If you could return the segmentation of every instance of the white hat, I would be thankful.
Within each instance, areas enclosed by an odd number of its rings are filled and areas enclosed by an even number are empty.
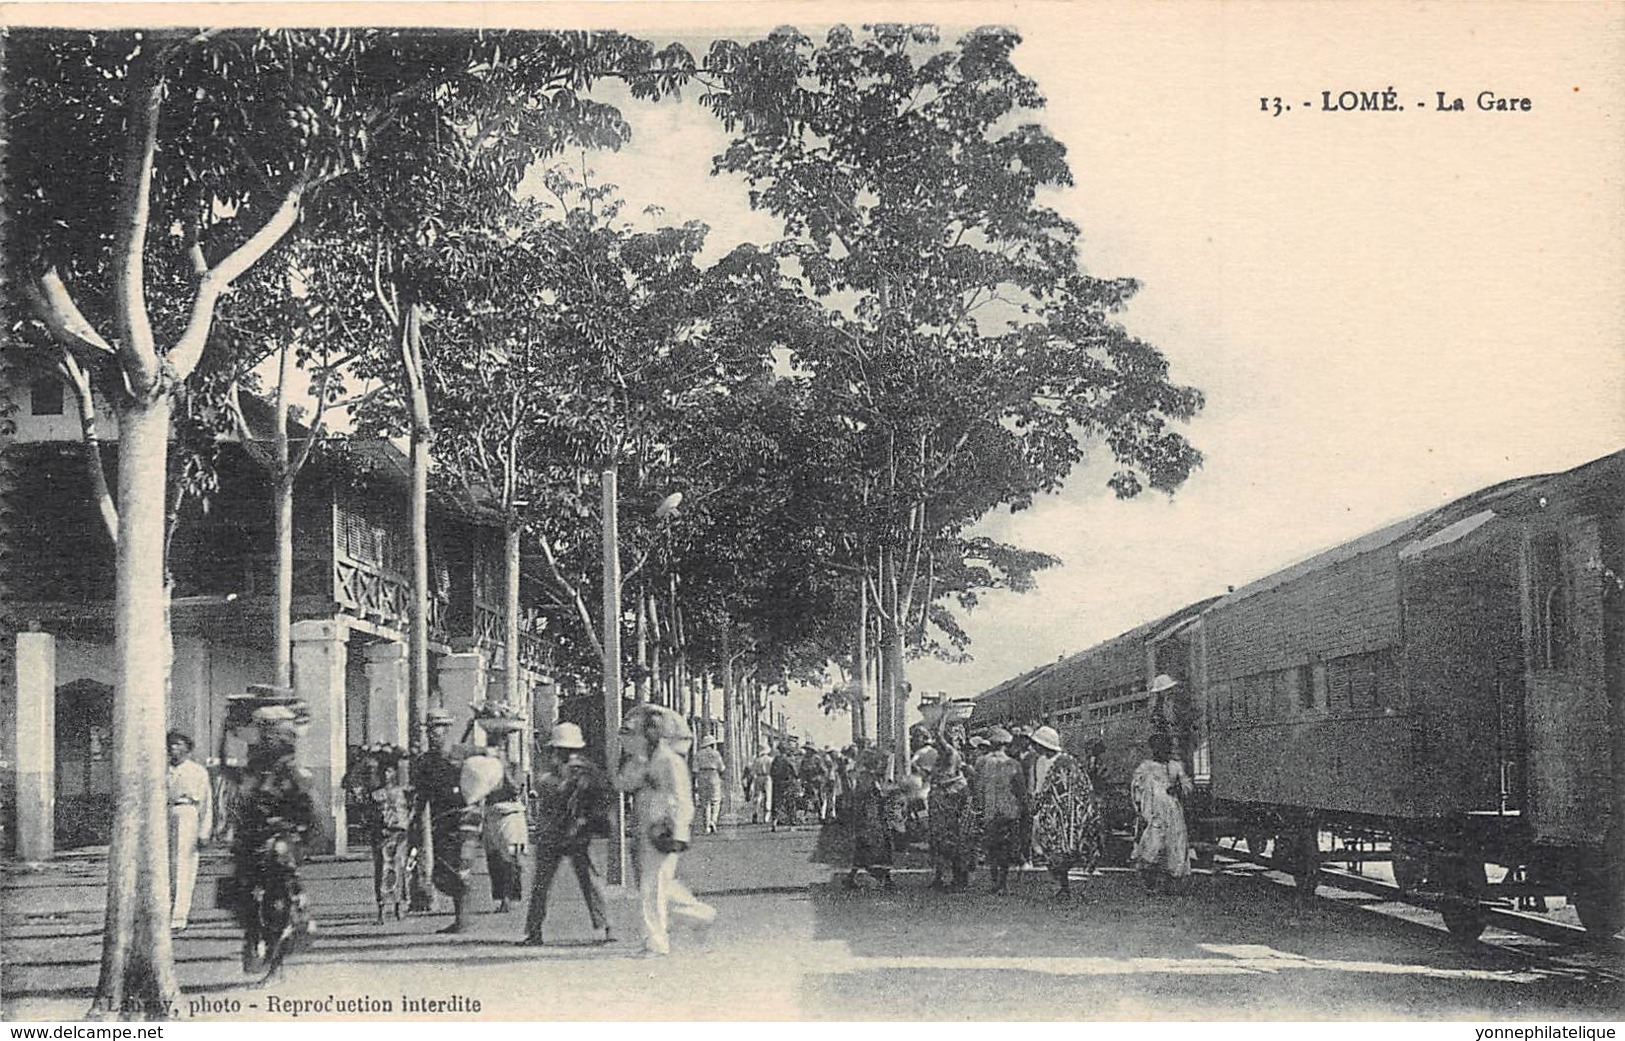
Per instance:
[[[706,736],[699,741],[699,748],[715,747],[719,742],[715,736]]]
[[[569,749],[580,749],[585,747],[585,742],[581,730],[576,724],[566,722],[558,724],[553,727],[549,743],[551,747]]]
[[[1049,726],[1041,726],[1031,734],[1030,739],[1033,743],[1049,750],[1059,752],[1063,750],[1060,737],[1057,731]]]
[[[1166,674],[1160,674],[1155,677],[1150,686],[1147,692],[1154,694],[1166,691],[1178,686],[1178,682],[1170,676]]]
[[[298,715],[289,707],[281,705],[269,705],[256,709],[252,714],[252,719],[256,724],[269,725],[295,722]]]

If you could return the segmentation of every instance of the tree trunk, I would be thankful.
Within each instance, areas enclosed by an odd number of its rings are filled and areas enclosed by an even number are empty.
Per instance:
[[[619,761],[619,743],[622,691],[620,637],[621,601],[621,576],[618,549],[618,513],[617,468],[611,463],[602,472],[603,613],[602,634],[603,662],[603,710],[606,764],[614,772]],[[613,801],[606,877],[611,885],[622,885],[626,877],[625,798],[618,795]]]
[[[878,747],[890,750],[894,743],[894,715],[892,709],[892,689],[889,679],[889,672],[883,649],[884,643],[886,602],[884,577],[887,552],[886,547],[881,547],[877,553],[876,568],[876,592],[878,596],[875,631],[877,645],[874,650],[876,739]]]
[[[117,782],[115,820],[109,857],[107,898],[100,977],[91,1016],[122,1018],[168,1018],[180,995],[169,928],[170,906],[165,757],[167,662],[162,649],[154,653],[153,629],[165,623],[164,551],[168,441],[172,404],[166,393],[127,408],[120,413],[119,531],[116,572],[113,764]]]
[[[897,579],[895,548],[887,547],[883,557],[884,572],[881,591],[882,599],[882,647],[884,684],[886,689],[885,708],[890,714],[890,726],[894,752],[894,767],[898,777],[907,773],[910,752],[906,716],[908,698],[903,649],[903,624]]]
[[[858,612],[851,684],[851,735],[854,746],[861,747],[868,739],[867,714],[867,703],[868,699],[866,677],[868,666],[868,602],[866,581],[860,571],[858,582]]]
[[[519,647],[520,641],[520,589],[521,533],[518,520],[512,517],[504,529],[504,611],[503,700],[513,709],[523,711],[521,691]],[[533,744],[533,730],[521,736],[519,757],[522,769],[528,771]],[[531,729],[536,723],[530,712],[525,711]]]
[[[634,685],[635,699],[639,704],[649,702],[649,659],[648,604],[641,587],[637,590],[636,631],[636,653],[637,674]]]
[[[273,485],[274,503],[275,573],[272,649],[273,682],[277,687],[291,688],[291,636],[293,589],[293,529],[294,477],[284,464],[280,473],[275,476]]]
[[[744,734],[744,716],[731,653],[730,626],[725,625],[723,632],[723,671],[721,676],[724,704],[724,742],[726,773],[725,798],[725,810],[743,820],[744,807],[742,782]]]
[[[652,632],[653,638],[648,643],[648,676],[645,682],[649,700],[660,705],[666,705],[666,664],[661,653],[660,609],[656,606],[654,593],[643,596],[643,611],[648,618],[648,627]]]
[[[432,435],[426,389],[423,378],[423,364],[419,306],[415,303],[407,306],[402,319],[402,352],[411,416],[410,462],[411,466],[410,511],[412,590],[410,601],[409,630],[410,738],[415,751],[426,749],[425,717],[429,707],[430,687],[428,658],[430,578],[427,533],[428,518],[427,501],[428,472]]]

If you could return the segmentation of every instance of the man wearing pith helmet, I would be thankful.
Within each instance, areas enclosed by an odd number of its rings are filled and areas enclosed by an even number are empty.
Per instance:
[[[454,899],[455,919],[443,932],[459,932],[468,927],[469,861],[473,851],[464,849],[465,841],[462,826],[465,807],[461,791],[461,768],[447,753],[453,719],[444,708],[430,708],[424,720],[429,747],[413,761],[411,773],[415,793],[414,820],[427,815],[431,835],[433,863],[432,886]],[[414,896],[414,908],[426,910],[431,896],[420,889]]]
[[[610,942],[605,896],[589,854],[591,838],[609,833],[609,806],[614,793],[602,768],[585,755],[586,744],[579,726],[565,721],[555,726],[535,784],[538,798],[538,818],[536,826],[536,865],[523,945],[539,946],[544,943],[543,933],[550,887],[561,861],[569,859],[587,906],[595,943]]]

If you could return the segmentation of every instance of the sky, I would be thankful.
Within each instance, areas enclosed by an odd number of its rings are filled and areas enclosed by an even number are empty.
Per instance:
[[[1143,281],[1124,323],[1164,351],[1174,379],[1203,389],[1208,407],[1184,432],[1206,455],[1205,465],[1176,494],[1117,501],[1105,487],[1110,453],[1099,447],[1058,492],[1025,512],[985,517],[981,531],[1061,558],[1029,594],[994,594],[966,618],[973,663],[912,662],[915,690],[968,696],[1191,602],[1258,578],[1305,556],[1508,477],[1564,469],[1625,447],[1625,135],[1622,131],[1625,8],[1476,6],[1361,7],[1362,17],[1328,18],[1303,5],[1088,6],[1024,5],[1004,11],[1026,38],[1015,58],[1050,99],[1040,119],[1067,147],[1077,185],[1054,202],[1084,229],[1083,264],[1091,273]],[[630,148],[588,161],[635,204],[658,200],[667,220],[702,219],[713,226],[713,249],[773,237],[775,222],[749,210],[742,182],[708,175],[726,136],[691,94],[682,104],[622,102],[636,135]],[[1321,91],[1381,91],[1392,85],[1405,112],[1319,112]],[[811,691],[779,703],[797,729],[830,743],[844,737],[846,718],[822,719]],[[1482,90],[1532,99],[1530,112],[1477,111]],[[1437,112],[1436,91],[1465,98],[1466,112]],[[1280,95],[1293,108],[1279,116],[1260,112],[1260,97]]]

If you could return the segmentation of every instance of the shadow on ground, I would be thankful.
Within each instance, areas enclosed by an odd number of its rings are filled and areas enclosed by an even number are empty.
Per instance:
[[[850,891],[835,883],[814,887],[815,939],[845,945],[853,964],[804,978],[802,1005],[811,1017],[868,1019],[962,1019],[1012,1019],[1392,1019],[1619,1018],[1625,993],[1617,975],[1571,969],[1454,938],[1441,931],[1320,900],[1301,905],[1292,891],[1253,878],[1196,876],[1180,895],[1147,895],[1129,872],[1108,872],[1077,884],[1073,901],[1056,902],[1046,879],[1034,874],[1019,879],[1011,896],[988,895],[981,880],[967,893],[944,893],[920,887],[923,879],[907,879],[896,891]]]

